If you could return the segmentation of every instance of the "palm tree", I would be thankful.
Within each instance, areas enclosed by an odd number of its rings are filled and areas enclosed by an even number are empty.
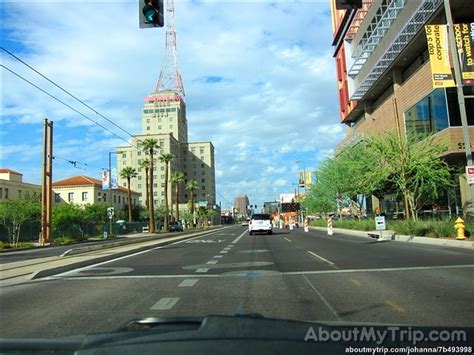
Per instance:
[[[157,146],[158,140],[152,138],[148,138],[143,141],[142,146],[144,151],[148,151],[149,155],[149,168],[148,172],[149,176],[148,202],[149,218],[149,233],[155,233],[154,208],[153,182],[153,159],[154,149],[159,147]]]
[[[195,224],[194,213],[194,209],[195,205],[194,200],[194,192],[198,187],[198,183],[196,180],[192,179],[187,182],[185,189],[190,192],[191,196],[190,201],[190,211],[193,216],[193,225]]]
[[[165,183],[164,188],[165,206],[166,210],[170,210],[168,204],[168,196],[169,170],[169,166],[170,162],[174,159],[173,155],[169,153],[164,153],[160,155],[159,160],[163,163],[165,164]],[[169,215],[168,212],[165,216],[165,222],[164,220],[165,226],[163,227],[165,227],[164,231],[167,232],[168,230],[169,219]]]
[[[126,179],[127,180],[128,200],[128,219],[130,223],[132,222],[132,218],[131,195],[131,189],[130,187],[131,183],[131,178],[133,178],[137,177],[137,172],[135,168],[127,166],[120,171],[120,175],[122,179]]]
[[[183,173],[179,171],[174,171],[171,177],[171,182],[173,182],[175,183],[175,187],[176,207],[176,219],[178,222],[179,218],[179,185],[184,182],[184,175]]]
[[[148,211],[149,208],[149,195],[148,197],[149,189],[149,178],[148,173],[149,175],[149,169],[150,163],[149,159],[144,159],[139,161],[138,166],[143,169],[145,169],[145,192],[146,190],[145,197],[145,204]]]

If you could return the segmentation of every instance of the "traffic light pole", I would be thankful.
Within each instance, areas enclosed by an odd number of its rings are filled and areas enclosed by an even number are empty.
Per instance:
[[[461,71],[460,63],[458,55],[454,33],[454,26],[450,4],[450,0],[444,0],[444,5],[448,29],[448,40],[454,68],[455,79],[457,91],[459,109],[460,111],[461,120],[466,161],[468,166],[473,166],[472,151],[470,140],[469,128],[467,118]],[[474,204],[474,185],[469,185],[470,197],[470,210],[472,211]]]

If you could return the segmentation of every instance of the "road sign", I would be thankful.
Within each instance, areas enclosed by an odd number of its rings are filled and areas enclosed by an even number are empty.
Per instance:
[[[466,177],[468,184],[474,184],[474,166],[466,166]]]
[[[376,230],[384,230],[386,229],[386,225],[385,218],[384,216],[378,216],[376,217],[375,218],[376,226]]]
[[[109,234],[105,231],[104,230],[103,237],[105,239],[106,239],[108,235]]]

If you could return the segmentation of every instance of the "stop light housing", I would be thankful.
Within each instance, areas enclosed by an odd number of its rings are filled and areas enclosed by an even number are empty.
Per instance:
[[[164,7],[163,0],[139,0],[139,28],[145,28],[164,27]]]

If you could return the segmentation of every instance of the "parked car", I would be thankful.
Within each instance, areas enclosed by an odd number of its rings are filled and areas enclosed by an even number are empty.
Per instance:
[[[181,222],[179,221],[169,222],[169,231],[172,232],[183,232],[183,226]]]
[[[251,218],[249,224],[249,234],[251,235],[255,233],[256,232],[266,232],[267,234],[271,234],[273,233],[272,229],[272,225],[270,217],[268,214],[254,214]]]

